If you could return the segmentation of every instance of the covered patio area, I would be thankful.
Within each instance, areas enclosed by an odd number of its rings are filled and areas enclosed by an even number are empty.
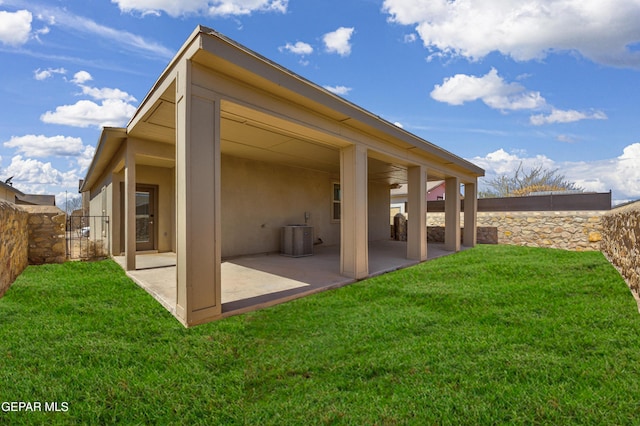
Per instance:
[[[222,317],[232,316],[285,302],[319,292],[353,283],[355,279],[346,277],[340,274],[339,268],[340,246],[316,246],[312,256],[294,258],[273,253],[240,257],[224,260],[221,267],[222,283]],[[176,296],[176,253],[149,253],[136,255],[137,270],[127,271],[127,275],[142,288],[150,294],[169,311],[175,316]],[[419,261],[406,259],[406,242],[389,240],[369,242],[369,259],[370,277],[414,265]],[[455,252],[445,250],[444,244],[430,243],[428,253],[428,260]],[[115,256],[114,260],[126,270],[125,256]]]
[[[425,222],[427,181],[445,181],[445,248],[453,253],[463,244],[471,248],[476,244],[477,180],[485,171],[471,163],[407,131],[301,77],[211,29],[198,26],[152,88],[125,128],[105,128],[82,186],[90,214],[109,216],[109,230],[92,229],[92,235],[110,234],[111,256],[119,256],[129,274],[166,306],[182,324],[188,327],[208,322],[247,309],[253,309],[327,288],[344,284],[423,261],[439,252],[437,247],[428,248]],[[407,184],[407,236],[404,244],[385,241],[389,236],[390,188]],[[307,226],[299,247],[317,247],[311,258],[284,259],[279,256],[251,256],[255,253],[277,253],[283,246],[282,229]],[[464,232],[460,228],[461,198],[465,201]],[[146,258],[142,252],[170,253]]]

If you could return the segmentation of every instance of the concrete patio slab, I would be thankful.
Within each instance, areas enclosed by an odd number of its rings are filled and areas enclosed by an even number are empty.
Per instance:
[[[339,274],[339,246],[315,246],[313,256],[295,258],[273,254],[246,256],[224,260],[221,266],[223,316],[228,316],[262,308],[318,292],[346,285],[355,281]],[[149,293],[174,315],[176,302],[176,253],[150,253],[136,255],[136,270],[126,272],[130,278]],[[369,263],[370,277],[417,264],[417,261],[406,259],[406,242],[390,241],[373,242],[369,243]],[[453,253],[444,250],[442,244],[429,243],[427,258],[431,259]],[[125,268],[124,256],[115,256],[114,260]]]

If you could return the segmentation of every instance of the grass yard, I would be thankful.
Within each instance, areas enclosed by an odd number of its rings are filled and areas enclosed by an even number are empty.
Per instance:
[[[599,252],[580,253],[509,246],[481,246],[467,251],[278,306],[186,330],[142,289],[137,288],[113,261],[28,267],[0,302],[0,424],[246,424],[250,425],[371,424],[637,424],[640,420],[640,314],[624,282]],[[8,401],[41,402],[43,411],[9,411]],[[53,402],[67,410],[44,412],[45,404]]]

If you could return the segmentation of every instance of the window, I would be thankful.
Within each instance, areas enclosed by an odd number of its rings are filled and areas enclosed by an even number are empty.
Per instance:
[[[340,221],[341,215],[341,192],[339,183],[332,183],[332,204],[331,217],[332,221],[336,222]]]

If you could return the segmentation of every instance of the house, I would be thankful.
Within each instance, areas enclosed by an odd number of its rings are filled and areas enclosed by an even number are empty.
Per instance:
[[[407,197],[408,195],[407,184],[400,184],[391,188],[391,192],[390,213],[391,223],[393,223],[393,218],[397,213],[405,214],[407,211]],[[444,200],[445,194],[445,189],[446,185],[444,180],[438,181],[428,181],[426,187],[426,201],[433,201]]]
[[[10,184],[4,181],[0,180],[0,200],[7,201],[15,204],[16,197],[25,195],[22,192],[15,188]],[[11,177],[6,181],[10,182]]]
[[[19,190],[13,187],[14,186],[0,180],[0,200],[4,200],[19,205],[36,205],[55,206],[55,195],[30,194],[25,194]],[[10,182],[11,177],[6,180]]]
[[[221,260],[228,257],[279,251],[281,227],[306,221],[313,226],[313,239],[340,247],[340,274],[357,280],[368,276],[368,241],[390,238],[388,220],[391,186],[408,183],[408,208],[413,217],[426,217],[425,190],[429,180],[445,180],[447,189],[455,192],[464,183],[468,199],[476,200],[477,180],[485,171],[467,161],[392,124],[301,77],[211,29],[199,26],[190,36],[148,93],[126,128],[104,128],[80,191],[88,195],[90,214],[108,216],[110,254],[124,253],[127,270],[136,270],[136,253],[149,250],[176,253],[176,317],[187,326],[214,320],[221,317]],[[426,259],[427,247],[425,221],[410,221],[406,257],[420,261]],[[460,250],[460,197],[447,197],[447,248]],[[475,246],[475,227],[465,226],[464,246]],[[469,201],[464,220],[475,225],[476,204]],[[103,229],[91,234],[105,234]]]

